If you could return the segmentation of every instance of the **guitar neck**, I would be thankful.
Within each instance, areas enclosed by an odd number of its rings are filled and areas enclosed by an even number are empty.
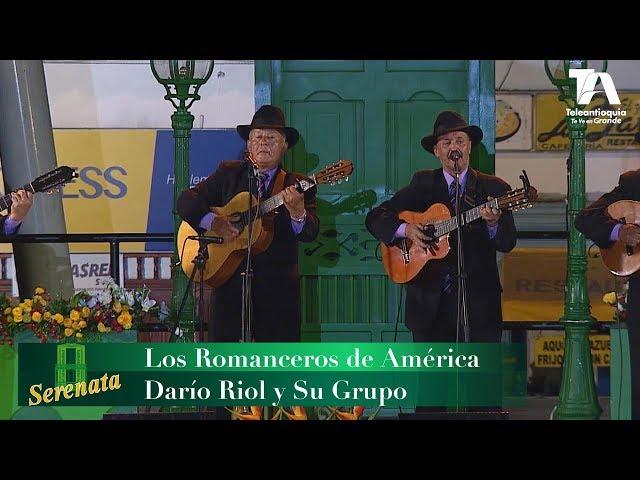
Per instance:
[[[0,200],[0,210],[8,210],[12,204],[12,199],[11,194],[8,194],[3,196]],[[19,190],[23,189],[32,193],[36,193],[32,185],[31,184],[27,184],[22,187],[17,190]]]
[[[490,201],[466,211],[461,214],[462,226],[466,225],[476,220],[481,217],[480,208],[498,208],[498,199],[492,199]],[[457,217],[451,217],[449,219],[433,223],[435,230],[435,236],[438,237],[444,236],[457,228]]]
[[[284,203],[284,198],[282,192],[279,193],[267,199],[259,204],[259,217],[261,217],[276,209]],[[250,210],[245,211],[241,216],[240,223],[242,227],[248,225],[249,219],[249,215],[256,215],[256,206]],[[316,180],[315,175],[311,175],[311,182],[305,182],[302,186],[303,191],[306,191],[316,185]]]
[[[282,192],[279,193],[262,202],[260,205],[260,216],[265,215],[270,212],[274,210],[280,206],[284,203],[284,199]],[[302,186],[303,191],[306,191],[316,185],[316,180],[314,174],[311,177],[311,182]]]

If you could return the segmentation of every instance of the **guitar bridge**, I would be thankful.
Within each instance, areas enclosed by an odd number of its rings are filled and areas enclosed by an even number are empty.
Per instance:
[[[402,254],[403,262],[405,265],[409,264],[410,260],[410,256],[409,251],[407,247],[407,244],[406,239],[402,239],[400,246]]]

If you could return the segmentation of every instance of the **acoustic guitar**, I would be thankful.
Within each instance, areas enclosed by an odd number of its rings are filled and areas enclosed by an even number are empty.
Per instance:
[[[205,266],[203,274],[197,273],[193,280],[199,282],[203,281],[214,288],[223,284],[230,278],[240,265],[245,257],[249,242],[249,215],[254,215],[251,249],[253,254],[259,254],[267,249],[273,239],[273,211],[284,203],[282,191],[259,203],[255,196],[251,196],[251,211],[249,211],[249,193],[245,191],[237,194],[224,207],[214,207],[210,210],[217,215],[236,217],[239,219],[230,223],[241,232],[234,240],[220,244],[208,244],[209,258]],[[348,160],[341,160],[324,168],[310,177],[310,181],[304,180],[297,181],[297,188],[301,193],[321,184],[335,184],[347,181],[353,170],[352,162]],[[187,222],[182,222],[178,230],[177,243],[182,269],[188,277],[195,267],[193,260],[198,254],[199,242],[187,238],[198,234]],[[204,236],[217,236],[211,231],[207,231]]]
[[[423,212],[403,211],[399,214],[399,218],[410,224],[416,224],[421,225],[423,229],[429,229],[437,241],[438,250],[426,250],[408,239],[402,239],[389,246],[382,242],[381,246],[383,263],[385,270],[390,279],[396,283],[407,283],[416,277],[429,261],[446,257],[450,250],[449,241],[449,233],[457,229],[457,218],[452,216],[448,207],[441,203],[436,203]],[[509,192],[502,196],[491,200],[462,213],[461,218],[463,226],[481,218],[480,208],[484,207],[515,211],[532,207],[537,197],[537,190],[530,185],[526,172],[519,176],[523,183],[523,187]]]
[[[620,241],[616,241],[610,248],[600,248],[601,257],[606,267],[614,274],[620,276],[628,276],[640,270],[640,246],[634,246],[627,245]],[[607,208],[607,212],[611,217],[624,223],[640,224],[640,202],[629,200],[621,200],[612,204]]]

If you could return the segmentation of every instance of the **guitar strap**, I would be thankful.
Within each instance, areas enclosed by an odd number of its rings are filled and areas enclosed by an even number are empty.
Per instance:
[[[278,172],[274,180],[273,189],[272,189],[270,197],[271,197],[281,192],[284,188],[285,181],[287,173],[281,168]]]

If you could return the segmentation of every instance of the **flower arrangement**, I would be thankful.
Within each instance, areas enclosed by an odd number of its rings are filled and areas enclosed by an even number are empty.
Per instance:
[[[626,320],[628,315],[627,308],[628,283],[624,283],[622,288],[619,292],[614,291],[606,293],[603,297],[603,302],[615,308],[613,319],[617,322],[622,322]]]
[[[141,323],[143,318],[149,314],[156,316],[159,310],[155,300],[149,298],[150,291],[147,287],[131,290],[120,287],[111,277],[103,285],[103,289],[95,295],[84,290],[76,293],[69,299],[55,298],[43,288],[39,287],[35,289],[33,297],[20,301],[12,299],[3,294],[0,298],[0,342],[12,345],[15,335],[24,331],[31,331],[42,343],[51,340],[68,340],[81,341],[110,332],[119,332],[132,329]]]
[[[356,406],[350,408],[344,409],[333,407],[313,407],[315,411],[311,418],[319,420],[359,420],[364,413],[365,407],[361,406]],[[276,406],[272,417],[268,420],[308,420],[309,416],[305,408],[300,406],[288,407]],[[265,420],[264,411],[263,407],[257,406],[249,407],[237,407],[233,409],[224,408],[230,412],[233,420]],[[368,420],[373,420],[381,410],[380,406],[373,414],[368,416]]]

